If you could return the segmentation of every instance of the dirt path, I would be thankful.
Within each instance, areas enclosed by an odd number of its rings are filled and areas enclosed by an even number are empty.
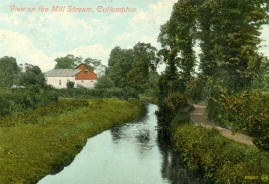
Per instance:
[[[230,130],[221,127],[216,125],[208,120],[208,115],[206,111],[206,106],[197,105],[193,105],[195,109],[191,114],[191,120],[194,124],[199,125],[208,129],[215,128],[220,132],[220,134],[229,139],[231,139],[238,142],[249,145],[254,145],[252,141],[251,137],[247,136],[243,134],[235,134]]]

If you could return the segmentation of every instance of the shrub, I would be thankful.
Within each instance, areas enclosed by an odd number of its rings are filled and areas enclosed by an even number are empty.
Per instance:
[[[61,97],[68,98],[81,98],[85,99],[100,98],[119,98],[124,99],[133,98],[137,98],[139,97],[137,92],[135,89],[131,88],[120,88],[115,87],[111,88],[101,89],[97,88],[91,89],[86,88],[66,89],[57,89],[56,91]]]
[[[72,81],[68,81],[67,84],[66,84],[68,89],[70,89],[74,88],[75,83]]]
[[[0,109],[0,116],[4,116],[13,113],[18,112],[22,112],[33,109],[53,103],[54,103],[58,100],[58,96],[57,95],[54,91],[36,87],[37,86],[29,86],[29,88],[25,89],[16,89],[10,90],[8,89],[4,90],[0,90],[0,98],[1,102]]]
[[[73,111],[82,107],[86,107],[89,105],[87,100],[75,100],[67,99],[63,99],[58,102],[57,103],[46,106],[40,107],[30,112],[19,113],[5,117],[0,118],[0,126],[14,126],[17,122],[31,124],[35,124],[39,122],[40,118],[44,116],[53,114],[55,115],[66,112],[71,111]]]
[[[222,136],[214,129],[210,130],[197,126],[189,124],[184,124],[178,128],[173,137],[177,148],[184,158],[186,165],[192,168],[199,169],[207,179],[215,181],[215,183],[228,183],[232,184],[249,183],[265,183],[266,178],[264,176],[269,173],[269,157],[268,153],[258,150],[257,148],[237,143]],[[257,177],[255,180],[250,180],[252,176]],[[267,177],[267,182],[269,181]]]
[[[236,95],[229,95],[226,89],[222,88],[221,86],[217,86],[219,94],[214,98],[210,98],[208,106],[209,117],[221,125],[226,126],[230,126],[236,130],[247,134],[253,137],[255,145],[262,149],[269,151],[269,96],[265,94],[257,92],[246,91]]]
[[[185,95],[184,95],[180,93],[172,93],[166,98],[160,106],[159,110],[160,111],[156,112],[158,119],[159,124],[163,127],[164,127],[168,128],[170,123],[173,119],[178,111],[188,106],[188,103],[186,98]]]

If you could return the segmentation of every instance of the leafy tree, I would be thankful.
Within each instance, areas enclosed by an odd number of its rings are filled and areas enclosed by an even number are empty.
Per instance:
[[[5,56],[5,57],[0,58],[0,87],[11,87],[13,85],[17,75],[19,72],[19,68],[17,64],[16,59],[12,57]]]
[[[136,89],[139,93],[143,93],[146,89],[146,88],[151,86],[149,79],[153,77],[158,77],[156,70],[159,59],[157,55],[157,49],[150,44],[138,42],[132,49],[121,49],[120,47],[116,47],[112,49],[108,63],[108,66],[106,74],[112,80],[116,87],[122,88],[126,87],[130,87]]]
[[[99,77],[95,86],[96,89],[104,89],[111,88],[115,87],[114,83],[108,75],[104,75],[104,76]]]
[[[67,56],[58,58],[55,59],[56,62],[55,69],[73,69],[77,67],[78,65],[82,64],[82,63],[86,65],[89,69],[98,73],[98,75],[102,75],[104,72],[106,68],[105,65],[102,65],[101,60],[90,58],[90,57],[83,60],[83,58],[81,57],[76,57],[73,55],[68,54]]]
[[[128,73],[132,68],[134,62],[134,58],[133,54],[132,49],[121,49],[120,47],[116,47],[112,49],[108,62],[108,66],[107,73],[111,79],[114,83],[116,87],[123,87],[127,85],[128,84],[127,75]]]
[[[261,40],[259,39],[261,26],[265,24],[268,20],[267,10],[268,12],[268,2],[264,0],[247,0],[249,1],[241,0],[235,1],[223,0],[214,2],[206,0],[200,10],[200,15],[201,31],[205,35],[201,37],[202,43],[202,49],[203,53],[214,53],[215,59],[209,59],[215,64],[208,68],[212,69],[213,67],[217,68],[217,71],[213,69],[213,73],[217,74],[217,78],[223,79],[224,83],[223,84],[231,91],[236,91],[250,87],[251,82],[257,77],[261,69],[263,58],[258,51],[258,46]],[[205,58],[202,62],[204,68],[210,66],[210,61]],[[212,17],[207,20],[201,17]],[[207,27],[203,26],[207,23]],[[208,39],[212,41],[205,41]]]
[[[196,1],[189,0],[187,1],[179,1],[174,5],[172,14],[169,21],[161,27],[161,31],[159,35],[158,40],[161,44],[163,48],[158,52],[162,57],[164,62],[167,64],[166,75],[163,79],[170,80],[171,82],[176,80],[180,80],[182,85],[180,91],[184,91],[185,88],[188,81],[192,78],[192,74],[194,71],[195,61],[196,63],[195,53],[193,48],[195,43],[195,37],[196,29],[195,25],[196,21]]]
[[[83,64],[84,64],[91,70],[97,73],[99,75],[97,76],[102,76],[104,73],[106,69],[106,66],[101,63],[101,60],[95,59],[88,57],[90,58],[86,58],[83,62]]]
[[[134,62],[131,70],[127,73],[128,86],[132,87],[136,89],[140,92],[142,92],[150,81],[149,80],[150,77],[156,76],[157,72],[156,71],[157,65],[159,62],[159,57],[157,57],[157,49],[150,44],[142,43],[138,42],[133,48],[133,54]]]
[[[216,81],[222,81],[222,84],[232,92],[236,92],[250,87],[253,81],[262,70],[262,64],[264,60],[263,56],[258,51],[260,40],[260,32],[261,26],[268,22],[268,0],[239,0],[235,1],[225,0],[214,1],[210,0],[179,0],[174,6],[171,16],[167,23],[161,27],[161,32],[158,39],[162,46],[162,48],[159,53],[162,57],[167,66],[166,74],[166,80],[174,80],[178,79],[183,83],[182,90],[184,91],[186,86],[193,77],[195,62],[194,44],[199,42],[202,53],[200,55],[200,63],[199,67],[202,72],[200,75],[202,79],[212,78]]]
[[[32,86],[47,87],[46,83],[46,79],[45,79],[44,75],[41,70],[38,66],[33,66],[31,67],[23,73],[20,73],[18,79],[18,83],[19,85],[28,86]]]
[[[82,58],[80,57],[76,57],[73,55],[68,54],[67,56],[58,58],[55,59],[56,62],[55,69],[71,69],[75,68],[78,64],[82,63]]]

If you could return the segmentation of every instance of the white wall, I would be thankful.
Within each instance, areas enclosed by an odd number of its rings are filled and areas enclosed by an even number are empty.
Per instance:
[[[76,82],[75,81],[75,77],[46,77],[47,83],[49,85],[53,86],[55,88],[59,89],[63,88],[67,88],[67,86],[66,86],[68,81]],[[61,86],[59,83],[60,79],[61,81]]]
[[[76,88],[78,85],[88,88],[94,88],[94,86],[97,81],[98,80],[75,80],[75,77],[46,77],[47,84],[53,86],[55,88],[59,89],[63,88],[67,88],[67,86],[66,86],[68,81],[71,81],[75,83],[74,87]],[[59,81],[61,80],[61,85],[59,85]]]
[[[75,83],[76,88],[78,85],[88,88],[94,88],[94,86],[97,81],[98,80],[76,80]]]

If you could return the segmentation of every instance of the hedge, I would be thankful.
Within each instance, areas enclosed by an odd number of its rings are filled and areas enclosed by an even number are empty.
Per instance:
[[[181,153],[184,158],[186,164],[190,167],[198,170],[210,181],[214,181],[214,183],[221,183],[238,184],[243,183],[260,184],[269,182],[269,154],[254,147],[235,142],[220,135],[216,129],[207,129],[190,124],[186,124],[179,126],[173,136],[177,148]]]

